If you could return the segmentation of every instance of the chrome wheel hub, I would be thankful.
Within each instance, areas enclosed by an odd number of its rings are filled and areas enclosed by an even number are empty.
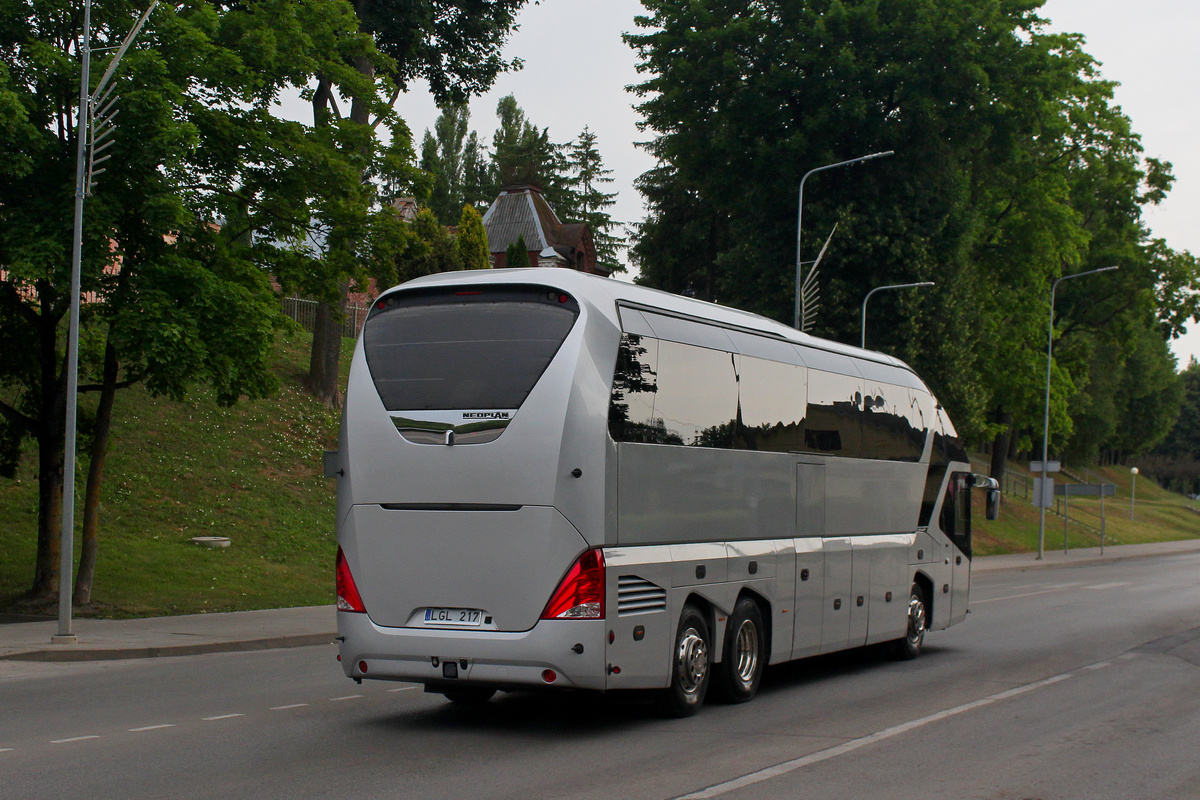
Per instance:
[[[734,673],[736,678],[745,688],[749,688],[752,684],[757,671],[759,656],[759,638],[756,626],[749,620],[744,620],[738,630],[736,635],[734,655],[736,659]]]
[[[707,674],[709,661],[706,642],[695,628],[688,628],[680,638],[677,656],[677,662],[680,686],[686,695],[695,695],[703,684]]]

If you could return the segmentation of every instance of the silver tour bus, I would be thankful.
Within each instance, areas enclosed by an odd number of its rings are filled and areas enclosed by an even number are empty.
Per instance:
[[[692,714],[708,695],[735,702],[752,698],[767,664],[888,641],[903,658],[917,657],[926,632],[961,622],[967,613],[971,557],[971,487],[988,481],[989,510],[998,496],[990,479],[974,476],[952,424],[919,376],[896,358],[816,338],[753,314],[565,269],[462,271],[422,278],[386,291],[374,301],[352,359],[338,451],[327,455],[327,472],[338,477],[336,583],[341,664],[348,678],[416,682],[457,702],[485,702],[495,691],[547,687],[582,690],[654,689],[670,714]]]

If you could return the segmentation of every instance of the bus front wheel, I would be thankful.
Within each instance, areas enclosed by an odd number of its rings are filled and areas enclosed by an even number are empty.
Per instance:
[[[711,670],[711,636],[706,618],[698,608],[690,604],[685,606],[681,615],[672,653],[672,670],[670,687],[662,694],[661,705],[666,714],[677,717],[686,717],[695,714],[703,703],[708,689]]]
[[[909,660],[917,658],[921,651],[928,623],[927,614],[927,604],[923,588],[915,582],[911,589],[907,623],[905,635],[895,642],[897,656],[902,659]]]

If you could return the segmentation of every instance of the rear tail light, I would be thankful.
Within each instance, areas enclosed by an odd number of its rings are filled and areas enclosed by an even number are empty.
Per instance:
[[[366,610],[356,586],[340,545],[337,552],[335,569],[336,583],[337,609],[343,611],[365,613]]]
[[[587,550],[577,559],[558,586],[544,610],[541,619],[604,619],[605,566],[603,556],[599,549]]]

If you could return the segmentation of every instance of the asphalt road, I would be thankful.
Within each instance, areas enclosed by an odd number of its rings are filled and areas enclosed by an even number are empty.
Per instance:
[[[925,654],[915,662],[896,662],[874,648],[769,669],[759,698],[743,706],[710,705],[691,720],[664,720],[637,698],[512,694],[477,709],[457,707],[408,685],[350,682],[342,676],[331,647],[78,664],[0,663],[0,798],[645,798],[718,797],[733,800],[768,798],[984,798],[1000,800],[1200,798],[1200,553],[1052,570],[976,574],[968,622],[927,637]]]

